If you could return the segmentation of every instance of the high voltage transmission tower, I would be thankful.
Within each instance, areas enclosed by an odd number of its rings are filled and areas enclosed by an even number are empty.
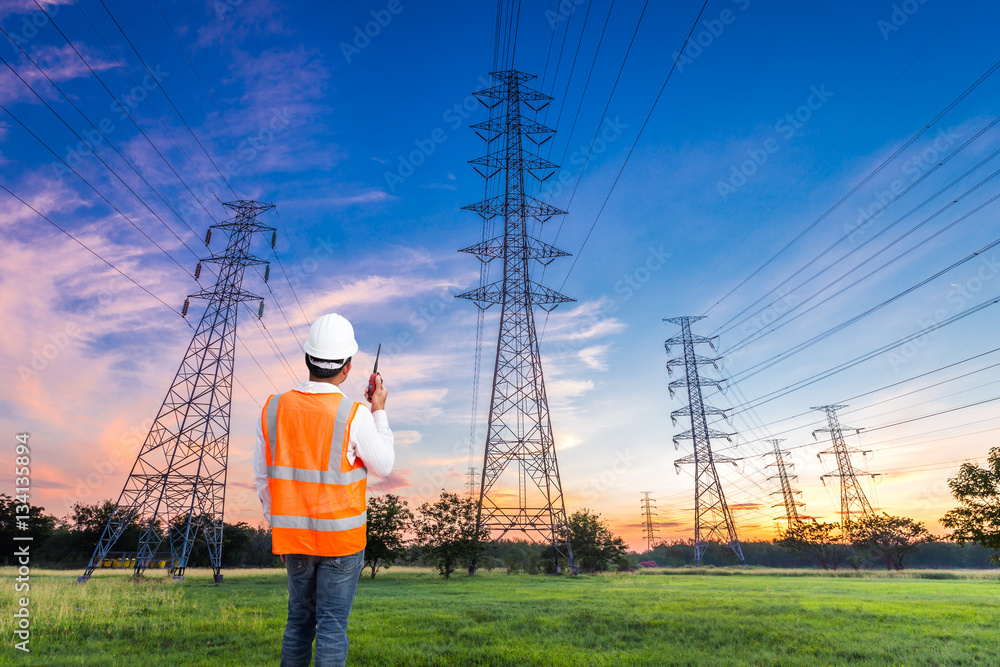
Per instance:
[[[176,581],[182,580],[198,532],[204,533],[216,582],[222,582],[221,566],[224,504],[238,308],[242,302],[261,301],[259,315],[263,313],[263,299],[241,288],[246,267],[268,263],[249,253],[253,234],[271,232],[270,244],[273,249],[276,235],[275,229],[255,221],[258,215],[273,208],[271,204],[240,200],[224,204],[236,213],[232,220],[210,226],[205,242],[209,244],[213,229],[230,234],[226,249],[201,261],[218,265],[219,273],[215,287],[188,296],[209,301],[182,361],[84,573],[77,582],[85,583],[128,527],[138,524],[141,531],[134,564],[134,576],[140,576],[155,559],[165,532],[170,546],[170,572]],[[186,316],[189,299],[183,308]],[[195,277],[200,275],[200,262]]]
[[[543,223],[551,217],[565,212],[526,194],[525,175],[544,181],[558,166],[534,154],[524,145],[527,140],[538,146],[550,138],[553,131],[526,117],[543,109],[553,99],[524,85],[535,76],[511,70],[491,73],[496,85],[475,94],[490,111],[490,119],[472,126],[487,145],[486,155],[469,161],[488,183],[499,182],[498,194],[463,208],[478,213],[487,224],[496,217],[504,224],[501,233],[460,251],[476,255],[483,263],[502,260],[503,278],[457,296],[470,300],[484,310],[495,304],[500,306],[500,322],[483,467],[480,485],[477,527],[485,527],[499,539],[509,531],[518,531],[551,545],[575,569],[562,490],[554,445],[534,316],[534,306],[549,310],[572,299],[530,280],[532,262],[546,263],[569,254],[528,235],[527,226],[529,219]]]
[[[478,469],[474,466],[470,466],[467,471],[467,480],[465,485],[468,490],[469,497],[472,499],[478,499],[477,488],[478,490],[477,477]]]
[[[671,346],[682,346],[683,356],[667,360],[668,373],[672,376],[674,367],[684,367],[685,378],[670,382],[668,386],[671,398],[677,388],[687,387],[688,405],[672,412],[670,417],[675,425],[678,416],[690,416],[691,428],[673,437],[675,447],[679,446],[678,439],[693,439],[693,453],[674,462],[679,474],[680,465],[693,463],[695,467],[695,564],[700,565],[708,545],[717,540],[732,550],[741,562],[745,561],[731,513],[727,504],[715,463],[735,463],[734,459],[712,454],[711,438],[724,438],[731,441],[732,435],[709,429],[707,415],[725,415],[725,410],[704,405],[701,387],[708,386],[721,390],[720,381],[701,377],[698,366],[711,365],[718,371],[718,358],[708,358],[695,353],[695,344],[708,343],[714,350],[714,338],[691,334],[691,324],[703,316],[683,316],[663,320],[681,326],[681,335],[665,340],[665,347],[669,356]]]
[[[767,467],[775,466],[778,473],[768,479],[773,480],[778,479],[780,491],[773,492],[772,495],[781,494],[783,502],[772,507],[781,507],[785,510],[786,530],[801,520],[797,509],[805,505],[801,502],[796,500],[794,495],[801,495],[801,492],[791,487],[791,480],[799,478],[795,475],[788,472],[795,465],[786,461],[787,452],[781,450],[779,446],[783,439],[772,439],[764,441],[773,445],[775,462]]]
[[[644,531],[643,535],[647,541],[647,552],[652,550],[656,540],[656,533],[657,531],[655,519],[656,513],[655,500],[650,498],[650,491],[642,492],[644,497],[641,503]]]
[[[864,517],[875,513],[858,479],[858,474],[852,463],[851,454],[858,453],[864,455],[870,452],[848,447],[843,436],[844,430],[858,432],[862,429],[841,426],[836,410],[846,407],[846,405],[829,405],[810,408],[825,412],[829,427],[813,431],[814,439],[817,433],[825,432],[830,434],[832,448],[821,452],[817,456],[821,462],[823,454],[834,454],[838,472],[825,474],[821,478],[825,485],[827,477],[840,477],[841,526],[845,527],[851,524],[854,517]]]

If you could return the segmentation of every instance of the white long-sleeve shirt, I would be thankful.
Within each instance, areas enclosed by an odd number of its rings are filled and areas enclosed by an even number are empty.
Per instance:
[[[371,475],[383,477],[391,473],[395,461],[394,438],[384,410],[371,412],[369,407],[361,404],[350,423],[350,432],[347,456],[352,466],[359,457]],[[268,479],[262,421],[258,417],[256,445],[254,457],[254,470],[258,496],[262,505],[263,514],[268,523],[271,523],[270,510],[271,500]],[[314,394],[323,393],[343,393],[338,386],[324,382],[305,381],[296,387],[297,391]]]

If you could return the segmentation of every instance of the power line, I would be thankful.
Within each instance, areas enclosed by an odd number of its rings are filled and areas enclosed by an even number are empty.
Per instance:
[[[923,135],[1000,67],[1000,61],[997,61],[978,79],[914,134],[851,189],[801,232],[733,288],[707,310],[705,314],[710,314],[717,306],[763,271],[836,210],[845,202]]]
[[[695,286],[691,293],[696,291],[710,276],[716,275],[718,270],[735,252],[765,221],[788,197],[805,179],[814,170],[815,166],[808,169],[785,193],[743,237]],[[839,138],[841,140],[845,138],[871,110],[877,103],[902,77],[965,9],[972,0],[968,0],[931,40],[906,66],[855,120]]]
[[[165,307],[183,319],[183,315],[126,273],[120,269],[79,239],[66,229],[55,222],[5,186],[0,183],[2,189],[47,222],[78,244],[103,263]],[[192,326],[185,320],[186,325]]]
[[[572,81],[577,61],[586,31],[587,23],[588,25],[590,11],[594,3],[588,3],[583,25],[574,55],[569,74],[567,78],[563,96],[561,98],[559,113],[556,120],[555,127],[558,127],[563,113],[567,105],[569,89]],[[553,89],[558,75],[559,66],[557,61],[557,67],[553,79]],[[546,112],[547,119],[549,109],[547,107]],[[567,34],[569,26],[567,21]],[[560,52],[560,61],[562,56]]]
[[[999,115],[962,145],[930,169],[851,230],[846,233],[763,296],[721,325],[719,333],[724,334],[737,326],[736,321],[744,314],[765,299],[771,293],[779,289],[824,257],[838,245],[847,240],[859,229],[888,209],[895,202],[949,161],[965,148],[1000,121]],[[791,289],[794,292],[833,268],[833,267],[856,253],[885,234],[902,221],[958,183],[1000,154],[1000,148],[961,175],[915,206],[874,235],[850,250],[835,261]],[[925,220],[875,255],[880,254],[934,218],[937,214]],[[773,306],[775,302],[771,303],[756,312]],[[874,256],[867,259],[862,264],[872,260]]]
[[[20,51],[24,56],[54,88],[101,137],[113,150],[187,228],[194,233],[190,225],[143,176],[133,164],[118,150],[108,138],[64,91],[10,35],[0,25],[0,30]],[[13,66],[0,56],[0,59],[51,112],[90,150],[100,159],[95,150],[85,141],[81,138],[65,120],[16,70]],[[179,236],[173,235],[183,242]]]
[[[564,287],[587,243],[608,202],[644,131],[647,126],[664,91],[677,65],[678,60],[674,60],[654,101],[652,106],[622,164],[617,175],[594,220],[573,260],[559,289]],[[709,1],[705,0],[686,37],[679,53],[683,53]]]
[[[764,395],[758,399],[753,405],[742,406],[742,410],[752,409],[819,381],[830,377],[922,336],[954,323],[1000,302],[1000,296],[993,299],[962,311],[953,316],[932,325],[914,334],[908,335],[853,359]]]
[[[195,141],[201,149],[217,172],[222,180],[234,196],[238,198],[237,194],[227,179],[206,149],[162,85],[161,84],[160,89],[166,99]],[[143,66],[151,76],[155,76],[120,25],[103,0],[99,0],[99,2]],[[33,1],[40,7],[38,0]]]
[[[551,85],[554,93],[555,83],[557,79],[567,39],[569,35],[570,27],[575,11],[571,11],[567,17],[566,24],[555,68]],[[540,83],[539,88],[545,90],[545,72],[543,72],[543,76]],[[593,3],[588,3],[587,12],[588,17]],[[545,118],[547,122],[548,113],[548,109],[546,109]],[[565,106],[565,100],[561,103]],[[582,41],[582,33],[581,38]]]
[[[999,238],[980,249],[972,253],[878,304],[814,337],[764,361],[759,363],[736,375],[742,376],[738,382],[753,376],[831,336],[912,292],[926,285],[954,269],[978,257],[983,253],[1000,244]],[[981,206],[985,206],[1000,197],[999,193]]]
[[[81,61],[87,68],[91,74],[126,117],[149,144],[165,164],[180,181],[199,205],[203,208],[212,220],[215,220],[204,204],[191,189],[186,182],[138,124],[125,107],[118,102],[114,94],[66,35],[50,17],[49,21],[59,33]],[[100,35],[100,33],[97,33],[99,38],[104,42],[105,46],[115,59],[119,66],[132,82],[132,80],[124,66]],[[147,96],[146,103],[159,119],[159,116],[152,107]],[[184,155],[190,160],[183,148],[174,140],[175,143]],[[173,138],[169,130],[160,118],[161,125],[163,124],[169,135]]]
[[[167,230],[194,256],[198,259],[198,255],[148,204],[89,144],[70,126],[68,122],[49,105],[21,76],[7,61],[0,56],[0,61],[41,101],[66,127],[101,163]],[[166,203],[157,191],[139,173],[133,166],[135,172],[152,191]],[[27,130],[27,126],[7,109],[3,107],[6,112],[23,128]],[[167,204],[168,208],[190,229],[189,225]],[[67,163],[50,149],[50,150],[62,163],[68,167]],[[29,131],[39,142],[45,144],[34,133]],[[123,156],[114,149],[124,161]],[[101,133],[101,137],[107,138]],[[132,165],[126,160],[126,164]]]
[[[566,144],[558,164],[564,164],[571,142],[583,105],[592,77],[593,71],[599,56],[601,48],[614,5],[614,0],[612,0],[597,44],[594,57],[587,75],[580,101],[568,134]],[[561,108],[559,118],[561,118],[562,112]],[[568,84],[567,86],[567,95],[568,93]],[[551,148],[549,154],[551,156]]]
[[[5,106],[0,102],[0,108],[4,111],[23,129],[44,147],[69,170],[89,187],[104,201],[148,240],[152,243],[169,259],[188,274],[194,276],[161,246],[113,203],[97,189],[75,169],[71,166]]]
[[[239,148],[237,139],[223,111],[208,88],[159,4],[158,0],[153,0],[154,4],[173,38],[186,61],[222,120],[239,154],[247,165],[259,185],[266,199],[273,201],[252,163]],[[291,282],[283,263],[275,250],[271,248],[273,253],[304,318],[307,323],[308,318]],[[297,252],[294,244],[288,244],[294,256],[301,265],[302,261]],[[315,297],[315,291],[308,276],[304,276],[306,285]],[[274,211],[282,226],[286,227],[277,206]]]
[[[579,173],[568,203],[566,209],[570,208],[583,174],[589,162],[596,139],[600,131],[602,122],[606,116],[623,71],[642,22],[650,0],[646,0],[637,22],[625,54],[623,58],[610,93],[601,116],[593,138],[589,144],[587,155]],[[563,220],[558,228],[555,237],[557,241],[562,228]]]
[[[67,163],[37,135],[32,131],[16,116],[8,109],[1,104],[0,103],[0,108],[7,112],[19,125],[41,144],[69,170],[71,171],[87,185],[103,200],[124,218],[138,231],[164,254],[189,275],[193,277],[193,274],[177,261],[161,246],[145,232],[130,218],[126,215],[106,197],[99,191],[86,179],[74,168]],[[88,143],[83,140],[62,117],[58,112],[57,112],[44,100],[42,100],[45,105],[65,126],[79,139],[118,180],[141,202],[145,207],[148,210],[181,242],[196,258],[198,256],[179,236],[170,229],[169,225],[166,224],[148,205],[143,198],[136,193],[120,176],[113,168],[109,165],[90,147]],[[35,95],[41,99],[31,86],[10,66],[10,64],[3,60],[4,63]],[[155,192],[157,191],[136,171],[137,175]],[[39,68],[37,64],[32,61],[32,62],[42,73],[45,77],[51,81],[46,73]],[[86,120],[86,117],[74,103],[74,107]],[[280,305],[275,297],[275,302],[281,312]],[[130,167],[132,165],[122,156],[122,157]],[[56,86],[57,90],[62,94],[62,91]],[[108,141],[106,137],[103,138],[111,145],[110,141]],[[191,229],[189,225],[185,222],[189,229]],[[104,136],[102,132],[101,134],[102,138]],[[11,38],[7,35],[9,40]],[[134,166],[132,170],[135,170]],[[294,374],[292,376],[294,379]],[[157,193],[158,197],[159,193]],[[286,322],[287,324],[287,317]]]
[[[841,403],[852,403],[857,399],[890,389],[936,373],[1000,351],[1000,347],[992,349],[911,377],[884,385],[837,401]],[[970,372],[934,383],[918,391],[929,389],[994,367],[1000,364],[994,364]],[[813,411],[808,411],[775,420],[762,425],[763,428],[809,415]],[[850,414],[893,400],[899,397],[891,397],[875,403],[865,405],[843,413]],[[774,435],[784,435],[818,422],[810,422],[804,426],[796,427],[775,433]],[[748,400],[743,399],[741,404],[748,404]]]

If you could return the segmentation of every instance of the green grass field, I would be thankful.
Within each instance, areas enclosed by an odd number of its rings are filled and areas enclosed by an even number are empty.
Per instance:
[[[899,575],[829,576],[804,572],[764,570],[682,570],[572,578],[484,573],[474,578],[459,574],[447,582],[430,570],[394,567],[374,580],[362,579],[351,619],[352,665],[997,665],[1000,661],[1000,584],[996,573],[922,572]],[[32,655],[13,650],[14,568],[2,568],[6,584],[0,592],[4,643],[1,664],[64,665],[277,665],[287,597],[283,570],[226,571],[225,583],[215,586],[208,571],[191,570],[182,584],[172,584],[159,572],[136,584],[124,573],[99,572],[85,587],[74,584],[78,572],[33,571],[31,577]]]

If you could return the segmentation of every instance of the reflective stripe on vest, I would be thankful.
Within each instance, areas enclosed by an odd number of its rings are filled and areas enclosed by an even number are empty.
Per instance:
[[[343,531],[361,527],[366,524],[367,512],[358,516],[341,519],[318,519],[307,517],[272,516],[272,527],[283,528],[305,529],[325,532],[334,531]]]
[[[270,397],[262,412],[262,419],[267,441],[267,471],[272,500],[272,551],[277,554],[291,553],[324,556],[350,555],[364,549],[366,540],[366,486],[367,470],[358,458],[352,465],[347,458],[351,421],[359,406],[338,393],[320,394],[292,391]]]
[[[344,473],[332,471],[320,471],[278,466],[267,466],[268,477],[274,479],[280,479],[323,484],[347,485],[365,479],[368,471],[363,467]]]

